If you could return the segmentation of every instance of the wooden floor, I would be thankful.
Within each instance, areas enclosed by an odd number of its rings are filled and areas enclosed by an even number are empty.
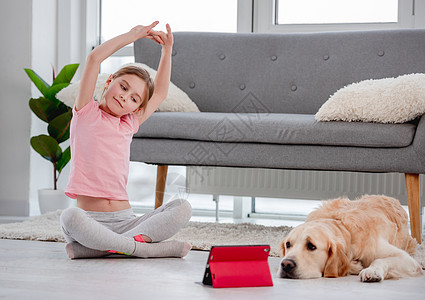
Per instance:
[[[197,298],[202,299],[292,299],[357,299],[425,299],[425,277],[396,280],[389,280],[379,283],[361,283],[356,276],[334,279],[292,280],[277,278],[275,274],[279,262],[279,258],[270,258],[269,262],[274,283],[274,287],[225,289],[215,289],[202,285],[201,282],[208,252],[192,251],[183,259],[156,259],[114,258],[75,260],[68,259],[65,253],[63,243],[9,240],[0,240],[0,299],[151,299],[193,299]]]

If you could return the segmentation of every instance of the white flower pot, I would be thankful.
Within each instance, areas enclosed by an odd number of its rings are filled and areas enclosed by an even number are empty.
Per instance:
[[[38,190],[38,194],[39,206],[41,214],[52,211],[61,210],[68,208],[71,204],[71,199],[64,194],[64,190],[42,189]]]

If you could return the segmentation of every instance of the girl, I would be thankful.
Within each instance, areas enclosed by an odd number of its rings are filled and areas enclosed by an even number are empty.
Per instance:
[[[65,191],[68,196],[77,200],[77,207],[66,209],[61,216],[61,226],[67,242],[66,251],[70,258],[102,257],[114,253],[118,253],[142,257],[184,257],[192,246],[186,242],[172,241],[161,242],[176,234],[191,218],[191,205],[185,200],[176,200],[140,217],[135,216],[130,206],[126,189],[128,174],[130,145],[133,134],[138,131],[138,127],[152,114],[167,96],[171,70],[171,55],[173,43],[173,35],[167,23],[167,33],[152,30],[159,22],[155,22],[148,26],[136,26],[128,32],[112,39],[95,48],[89,55],[84,68],[71,122],[71,169],[69,182]],[[154,84],[145,70],[135,66],[128,66],[120,69],[107,80],[102,98],[99,104],[92,99],[101,62],[116,51],[140,38],[149,38],[162,45],[161,58]]]

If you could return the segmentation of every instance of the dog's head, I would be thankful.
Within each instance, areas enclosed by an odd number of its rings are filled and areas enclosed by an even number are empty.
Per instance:
[[[337,221],[328,219],[322,219],[305,223],[294,228],[282,242],[281,245],[283,257],[278,272],[278,276],[283,278],[302,279],[323,277],[338,277],[346,275],[350,268],[350,260],[347,254],[348,248],[348,238],[347,233],[341,228]]]

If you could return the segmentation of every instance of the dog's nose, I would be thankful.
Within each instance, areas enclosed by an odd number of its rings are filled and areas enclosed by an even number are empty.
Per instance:
[[[286,273],[290,273],[294,270],[296,266],[296,262],[292,259],[285,259],[281,261],[281,266],[282,270],[286,272]]]

